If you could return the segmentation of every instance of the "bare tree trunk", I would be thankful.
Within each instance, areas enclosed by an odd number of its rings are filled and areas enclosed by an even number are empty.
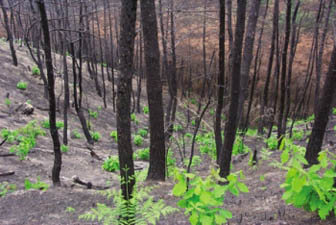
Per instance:
[[[131,102],[132,80],[133,65],[134,43],[135,36],[136,34],[135,29],[137,5],[137,0],[125,0],[121,2],[120,31],[119,49],[120,51],[120,72],[119,83],[117,93],[117,117],[118,147],[120,170],[121,177],[124,182],[121,183],[121,188],[124,199],[129,201],[132,197],[133,187],[135,183],[135,179],[131,179],[134,175],[134,167],[131,134],[130,111]]]
[[[319,107],[318,112],[315,117],[315,120],[310,138],[307,146],[307,150],[305,156],[310,165],[319,163],[318,162],[317,158],[320,151],[322,145],[326,127],[329,120],[329,115],[331,110],[333,98],[336,92],[336,45],[334,42],[334,46],[330,61],[329,68],[321,97],[321,101]]]
[[[162,87],[160,75],[160,56],[158,40],[157,22],[155,8],[155,4],[154,0],[141,0],[140,4],[141,6],[141,12],[142,24],[144,39],[144,45],[146,68],[146,82],[148,98],[149,114],[150,146],[150,161],[147,180],[165,180],[165,147],[164,124],[164,116],[162,98]]]
[[[8,19],[7,11],[6,10],[3,3],[3,0],[0,0],[0,7],[2,8],[4,23],[7,34],[7,38],[9,42],[10,49],[12,57],[13,63],[14,66],[18,66],[18,63],[16,54],[13,41],[12,31],[11,31]]]
[[[243,118],[241,118],[243,114],[244,108],[244,103],[248,96],[248,89],[250,69],[251,64],[253,57],[253,52],[255,36],[256,27],[259,15],[259,10],[261,2],[261,0],[253,0],[252,2],[251,0],[251,5],[248,22],[246,34],[244,44],[244,51],[241,68],[241,82],[240,84],[241,92],[239,100],[238,111],[238,115],[237,122],[241,121],[241,127],[243,124]]]
[[[53,69],[53,65],[51,51],[51,45],[49,33],[48,19],[46,14],[45,5],[43,0],[38,0],[37,3],[38,4],[41,18],[41,24],[43,32],[44,40],[44,49],[46,58],[45,62],[46,62],[48,80],[49,94],[49,113],[50,131],[52,138],[53,142],[54,154],[54,163],[52,171],[52,180],[54,186],[61,186],[60,178],[60,174],[62,162],[62,155],[60,149],[60,143],[57,129],[56,124],[56,110],[55,87],[55,83]]]
[[[220,7],[220,11],[219,15],[220,19],[219,40],[219,71],[217,80],[218,84],[217,91],[218,89],[217,98],[216,116],[215,121],[215,129],[214,134],[215,132],[216,150],[216,157],[217,163],[219,166],[220,154],[222,147],[222,142],[223,142],[221,134],[221,119],[222,111],[224,103],[224,91],[225,69],[225,0],[219,0]]]
[[[220,157],[220,176],[225,178],[229,175],[231,162],[232,150],[235,139],[237,127],[237,117],[238,103],[240,91],[240,81],[241,59],[243,43],[245,27],[246,5],[246,0],[237,0],[238,9],[237,10],[237,18],[235,34],[235,39],[233,53],[233,64],[231,76],[232,77],[231,92],[231,98],[229,112],[228,122],[226,123],[224,135],[225,135],[223,148]]]

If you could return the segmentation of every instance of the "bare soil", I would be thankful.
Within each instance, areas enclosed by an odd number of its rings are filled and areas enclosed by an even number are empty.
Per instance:
[[[0,198],[0,225],[18,225],[25,224],[30,225],[83,224],[98,224],[78,220],[78,216],[93,207],[98,203],[111,204],[106,198],[98,194],[96,190],[90,190],[73,182],[71,177],[76,176],[83,180],[89,181],[94,185],[118,188],[119,182],[117,173],[109,173],[102,170],[102,161],[92,157],[86,145],[79,121],[72,107],[69,114],[69,131],[76,129],[81,133],[82,139],[69,139],[70,150],[63,155],[63,162],[61,176],[62,187],[58,188],[51,187],[47,191],[31,190],[24,190],[24,180],[27,178],[34,182],[38,176],[42,181],[51,185],[51,170],[53,162],[53,155],[51,139],[47,129],[47,136],[38,138],[37,145],[29,154],[26,160],[21,160],[17,157],[0,157],[0,173],[15,171],[14,175],[0,177],[0,182],[6,182],[17,185],[17,190]],[[243,170],[246,176],[245,182],[251,192],[235,197],[230,195],[226,196],[224,207],[233,212],[234,218],[230,220],[228,224],[272,224],[276,225],[285,224],[297,225],[314,224],[329,225],[336,224],[336,218],[332,216],[324,221],[320,221],[317,215],[285,204],[281,197],[283,192],[279,186],[284,180],[284,172],[269,165],[270,160],[259,161],[258,165],[252,168],[248,164],[249,156],[239,160],[235,160],[234,170]],[[43,96],[42,80],[32,77],[30,69],[34,64],[24,48],[18,50],[19,67],[12,67],[11,59],[7,43],[0,42],[0,128],[16,129],[33,120],[41,121],[47,118],[48,114],[46,110],[49,106]],[[102,138],[94,145],[94,151],[103,159],[117,154],[117,146],[109,136],[111,130],[116,130],[115,117],[111,102],[111,85],[107,84],[108,96],[108,107],[104,109],[102,100],[96,94],[93,82],[89,79],[84,79],[84,87],[85,93],[83,107],[95,110],[100,106],[102,108],[97,119],[90,119],[94,130],[100,132]],[[155,189],[153,193],[154,197],[164,199],[168,205],[175,207],[178,199],[172,196],[171,191],[175,182],[170,178],[165,182],[159,184],[160,188]],[[181,210],[180,212],[161,219],[158,224],[176,225],[189,224],[188,219]],[[15,111],[19,105],[29,100],[35,109],[32,116],[23,116],[20,111]],[[202,164],[196,169],[200,174],[206,175],[214,162],[207,157],[202,157]],[[264,144],[260,138],[254,137],[248,137],[246,143],[253,149],[261,149]],[[139,128],[147,127],[148,116],[141,114],[136,114],[141,123],[134,126],[134,132]],[[326,144],[335,138],[335,134],[332,128],[335,124],[335,118],[332,118],[328,128]],[[24,91],[16,89],[16,83],[21,80],[28,82],[28,89]],[[61,72],[57,80],[57,97],[62,91]],[[10,145],[6,143],[0,147],[0,153],[8,153]],[[11,103],[10,107],[4,104],[7,93],[9,93]],[[269,158],[274,159],[279,158],[280,152],[273,152]],[[137,168],[146,167],[147,163],[136,161]],[[70,213],[65,211],[67,207],[73,207],[76,212]],[[62,102],[63,96],[60,96],[60,112],[62,112]],[[177,149],[173,145],[174,155],[178,157]],[[62,120],[62,114],[58,113],[58,120]],[[146,99],[144,94],[142,102],[145,106]],[[148,139],[146,139],[145,144],[142,148],[148,146]],[[266,177],[264,181],[259,180],[262,175]],[[60,65],[56,64],[56,68],[61,71]],[[212,124],[211,119],[207,124]],[[191,146],[187,146],[188,151]]]

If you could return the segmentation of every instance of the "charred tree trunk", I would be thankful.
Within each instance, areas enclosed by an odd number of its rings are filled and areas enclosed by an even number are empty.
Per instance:
[[[333,98],[336,92],[336,45],[334,42],[334,46],[329,65],[329,67],[320,101],[319,109],[315,117],[315,120],[310,138],[308,143],[306,152],[305,157],[310,165],[318,163],[318,155],[321,150],[322,145],[326,127],[329,119],[329,116],[332,105]]]
[[[165,180],[165,148],[164,125],[164,116],[162,98],[162,87],[160,75],[160,56],[158,40],[157,21],[156,19],[155,4],[154,0],[141,0],[140,4],[141,6],[141,12],[142,24],[144,39],[144,46],[146,69],[146,81],[148,98],[149,114],[150,146],[150,161],[147,180]]]
[[[4,23],[7,34],[7,38],[9,42],[10,49],[12,57],[13,63],[14,66],[18,66],[18,63],[16,53],[14,46],[13,39],[12,31],[11,31],[9,22],[7,12],[4,6],[3,1],[4,0],[0,0],[0,7],[2,8]]]
[[[219,166],[220,154],[222,147],[222,142],[223,142],[221,134],[221,121],[222,111],[224,103],[224,91],[225,69],[225,0],[219,0],[220,8],[220,12],[219,16],[220,18],[219,41],[219,71],[217,80],[218,88],[217,86],[218,91],[217,96],[216,119],[215,117],[215,134],[217,163]]]
[[[118,148],[120,168],[120,172],[122,180],[121,187],[122,193],[125,200],[130,200],[132,197],[133,187],[135,183],[134,174],[134,167],[132,146],[131,133],[130,110],[131,103],[132,81],[134,47],[134,41],[136,33],[135,30],[137,4],[137,0],[125,0],[121,2],[120,31],[119,49],[120,53],[120,75],[117,93],[117,114],[116,118],[117,122],[118,142]]]
[[[228,121],[225,127],[224,135],[225,135],[223,147],[220,156],[220,176],[225,178],[229,175],[230,171],[231,160],[232,154],[232,150],[235,139],[237,127],[237,117],[238,103],[240,91],[240,81],[241,59],[243,42],[245,27],[246,5],[246,0],[237,0],[238,9],[237,10],[237,17],[235,35],[235,39],[233,53],[233,64],[231,76],[232,77],[231,90],[231,99],[230,104]]]
[[[60,178],[60,174],[62,161],[62,155],[60,149],[60,143],[57,129],[56,124],[56,110],[55,87],[55,81],[54,77],[52,57],[51,50],[51,45],[49,33],[49,29],[48,20],[45,8],[44,0],[38,0],[37,3],[38,4],[41,18],[41,24],[43,32],[44,40],[45,61],[46,63],[48,81],[49,99],[49,113],[50,131],[53,142],[54,154],[54,163],[52,171],[52,180],[54,186],[61,186]]]

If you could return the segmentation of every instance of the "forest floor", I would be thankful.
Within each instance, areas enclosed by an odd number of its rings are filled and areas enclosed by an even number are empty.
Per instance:
[[[0,174],[14,170],[14,175],[0,176],[0,183],[5,182],[16,185],[16,190],[0,198],[0,225],[18,225],[25,224],[30,225],[83,224],[102,224],[79,220],[78,216],[88,211],[99,203],[111,204],[111,200],[97,193],[97,191],[74,183],[72,178],[76,176],[85,181],[90,181],[93,185],[118,189],[119,185],[118,172],[114,173],[107,172],[102,169],[102,160],[91,157],[74,108],[70,108],[69,117],[69,133],[76,130],[81,134],[81,139],[69,138],[69,151],[63,154],[61,177],[62,187],[56,188],[50,187],[47,191],[33,190],[25,190],[24,185],[26,179],[36,182],[37,177],[51,186],[51,170],[53,162],[53,150],[49,131],[45,129],[47,135],[43,137],[38,137],[36,146],[32,149],[25,160],[20,160],[17,156],[5,157],[0,157]],[[252,167],[248,165],[249,157],[236,157],[232,167],[234,171],[243,170],[246,177],[244,181],[249,189],[249,193],[241,194],[238,198],[228,194],[224,202],[224,207],[233,213],[233,217],[228,224],[265,224],[283,225],[288,224],[295,225],[314,224],[329,225],[336,224],[336,219],[333,215],[322,222],[315,213],[309,213],[286,204],[282,199],[283,190],[279,187],[284,181],[285,172],[271,166],[271,161],[280,159],[280,151],[270,151],[268,157],[261,159],[261,152],[257,166]],[[25,126],[28,122],[36,120],[38,125],[48,117],[48,103],[43,97],[43,85],[41,80],[31,75],[31,68],[34,64],[23,46],[18,51],[19,67],[12,66],[10,54],[7,43],[0,41],[0,129],[6,128],[12,130]],[[97,119],[91,119],[92,129],[99,132],[101,136],[100,140],[95,143],[94,150],[100,158],[104,159],[111,155],[117,155],[117,145],[109,135],[111,131],[116,130],[115,114],[111,102],[111,85],[107,84],[108,96],[108,107],[104,109],[102,99],[97,96],[93,82],[88,79],[84,79],[84,86],[85,94],[83,100],[83,105],[86,110],[90,109],[99,112]],[[178,199],[171,194],[175,181],[171,177],[165,182],[159,182],[158,187],[152,193],[156,199],[163,199],[169,206],[176,207]],[[182,209],[177,213],[162,218],[157,224],[177,225],[190,224]],[[202,175],[208,175],[209,171],[216,164],[206,155],[201,158],[201,164],[193,170]],[[265,146],[262,138],[255,136],[244,139],[247,145],[252,149],[258,150]],[[142,113],[136,113],[139,124],[131,123],[135,134],[138,129],[148,127],[148,116]],[[34,113],[27,117],[21,113],[19,106],[28,101],[34,106]],[[332,129],[336,123],[336,118],[332,117],[328,127],[326,140],[332,140],[336,135]],[[0,148],[0,154],[8,153],[11,146],[11,143],[4,143]],[[17,89],[16,84],[20,81],[28,82],[28,88],[24,91]],[[57,87],[57,97],[62,93],[61,76],[56,79]],[[141,169],[147,166],[147,162],[136,160],[136,168]],[[171,145],[178,162],[180,161],[177,147]],[[139,147],[134,146],[134,149],[148,147],[149,138],[146,138],[143,146]],[[5,104],[5,100],[8,93],[11,104]],[[146,105],[145,92],[142,99],[142,106]],[[62,113],[57,113],[58,120],[62,121]],[[179,115],[183,114],[183,108],[179,107]],[[208,118],[207,123],[212,125],[212,120]],[[190,146],[186,146],[188,156]],[[61,97],[60,106],[62,106],[63,95]],[[57,63],[55,68],[62,68]],[[308,129],[303,125],[301,129]],[[61,139],[63,132],[59,132]],[[197,148],[196,155],[200,155]],[[73,210],[67,210],[70,206]],[[301,144],[306,144],[303,140]],[[148,183],[144,185],[153,185]]]

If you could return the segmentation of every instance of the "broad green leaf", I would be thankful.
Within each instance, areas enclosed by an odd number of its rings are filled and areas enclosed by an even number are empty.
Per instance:
[[[220,224],[219,225],[226,223],[227,221],[225,216],[218,214],[215,215],[215,220],[216,224]]]
[[[221,203],[220,203],[213,198],[210,192],[204,191],[203,191],[200,196],[200,198],[201,202],[202,202],[207,205],[215,205],[213,206],[221,205]]]
[[[249,192],[248,187],[243,183],[239,182],[238,181],[237,186],[241,192],[246,193],[248,193]]]
[[[179,182],[174,186],[173,191],[173,195],[176,196],[182,196],[186,191],[186,184],[185,180],[180,180],[180,182]]]
[[[235,185],[231,185],[233,186],[229,186],[229,190],[233,195],[238,196],[239,195],[239,191]]]
[[[292,182],[293,190],[298,193],[302,190],[303,187],[306,183],[306,178],[305,176],[303,177],[297,177],[292,180]]]
[[[229,211],[224,209],[220,211],[220,215],[226,218],[227,219],[231,219],[232,217],[232,213]]]
[[[204,214],[201,214],[200,217],[200,221],[202,225],[213,225],[213,218]]]
[[[284,153],[281,154],[281,163],[284,164],[289,160],[289,152],[290,151],[286,150],[282,152]]]
[[[293,195],[293,191],[292,190],[288,190],[290,191],[286,191],[283,195],[282,198],[283,200],[287,200]]]
[[[190,223],[193,225],[197,225],[199,216],[198,215],[196,211],[195,212],[194,210],[189,218]]]

